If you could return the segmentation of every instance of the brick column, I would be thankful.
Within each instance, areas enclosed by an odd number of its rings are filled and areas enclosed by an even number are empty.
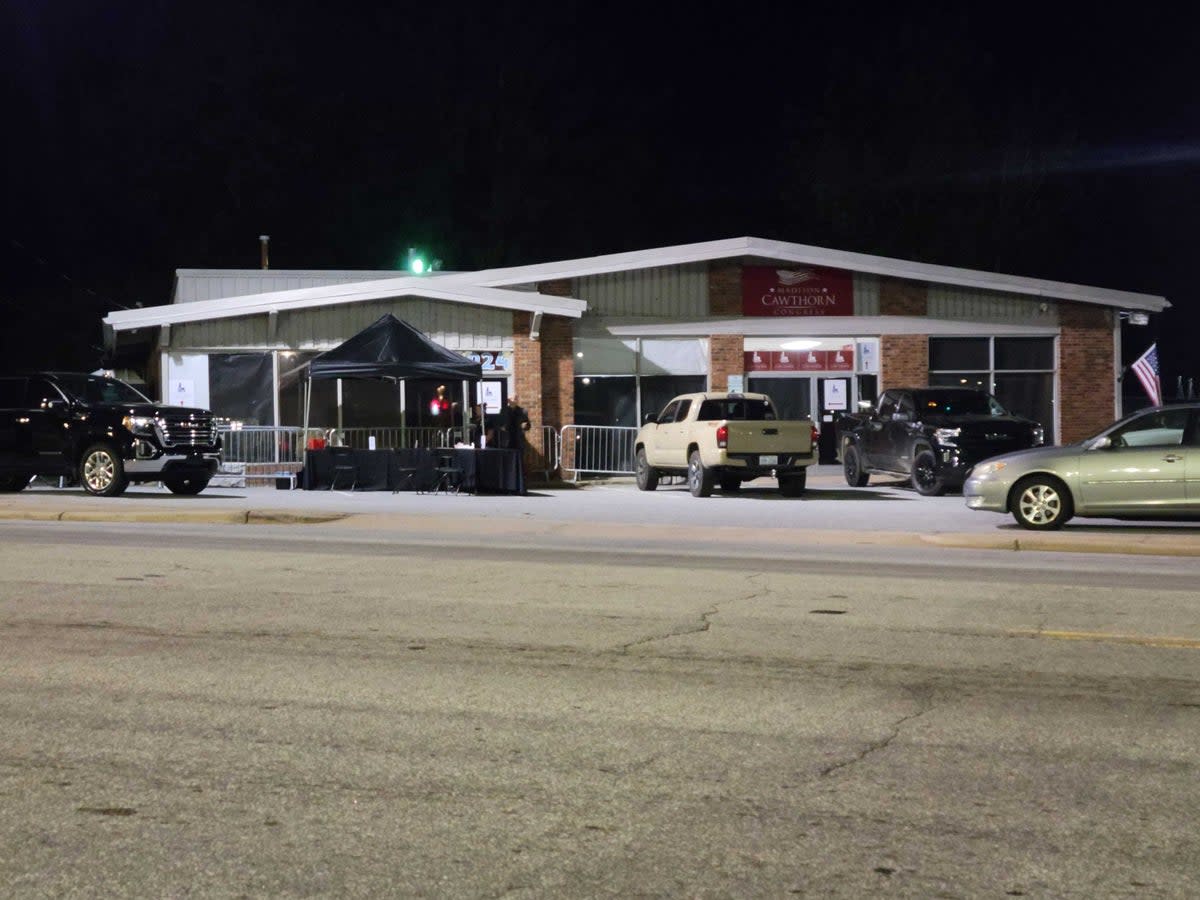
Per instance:
[[[543,426],[552,426],[556,432],[564,425],[574,423],[574,404],[573,321],[567,317],[543,315],[537,341],[530,339],[532,312],[513,312],[513,331],[514,392],[529,416],[531,424],[525,462],[528,471],[544,471],[550,448],[544,444]],[[548,295],[568,297],[572,295],[572,284],[568,279],[539,283],[537,292]]]
[[[740,318],[742,314],[742,265],[740,261],[719,260],[710,262],[708,269],[709,311],[711,315],[728,318]],[[727,391],[729,375],[744,374],[744,340],[743,335],[715,334],[709,336],[709,386],[712,391]]]
[[[1060,300],[1058,305],[1061,331],[1059,345],[1059,403],[1060,432],[1057,442],[1065,444],[1080,440],[1101,430],[1115,418],[1114,397],[1115,373],[1114,369],[1113,312],[1104,308]]]
[[[921,387],[927,385],[929,365],[928,350],[928,334],[908,334],[888,335],[881,335],[880,361],[880,391],[897,387]],[[927,317],[928,295],[926,284],[892,278],[882,278],[880,282],[880,314],[886,316]]]
[[[928,352],[928,335],[882,335],[881,340],[881,353],[880,390],[902,387],[922,387],[927,385],[929,365]]]

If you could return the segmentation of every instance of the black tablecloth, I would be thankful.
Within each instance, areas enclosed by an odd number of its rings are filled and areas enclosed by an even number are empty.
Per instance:
[[[443,449],[418,448],[399,450],[363,450],[351,448],[328,448],[307,451],[300,484],[307,490],[350,489],[353,482],[353,490],[433,490],[437,483],[439,466],[459,469],[458,483],[461,490],[469,492],[526,493],[520,450],[506,449],[447,448]],[[354,477],[350,478],[350,466]]]

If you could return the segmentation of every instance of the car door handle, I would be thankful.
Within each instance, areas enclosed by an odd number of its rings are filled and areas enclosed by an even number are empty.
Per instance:
[[[1174,453],[1169,453],[1163,456],[1163,461],[1171,463],[1180,461],[1184,459],[1183,455],[1172,454]]]

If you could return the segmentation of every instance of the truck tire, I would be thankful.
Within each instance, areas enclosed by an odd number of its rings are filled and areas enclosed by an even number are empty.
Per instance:
[[[163,484],[174,494],[188,496],[198,495],[208,486],[210,479],[208,475],[196,475],[192,476],[179,476],[163,480]]]
[[[0,493],[13,493],[21,491],[31,482],[32,476],[20,474],[12,474],[8,475],[0,475]]]
[[[649,467],[644,448],[639,448],[636,455],[635,468],[637,487],[643,491],[654,491],[658,485],[659,475],[656,469]]]
[[[98,443],[88,447],[82,456],[79,467],[79,480],[86,492],[93,495],[110,497],[122,494],[128,485],[122,458],[112,445],[105,443]]]
[[[779,489],[781,494],[785,497],[797,497],[803,495],[806,488],[807,473],[807,469],[802,469],[797,472],[793,472],[779,476]]]
[[[914,487],[918,493],[924,496],[938,496],[945,492],[944,479],[938,469],[936,459],[932,451],[928,450],[921,450],[916,456],[913,462],[911,480]]]
[[[863,469],[860,454],[856,447],[848,444],[843,451],[843,467],[845,480],[851,487],[862,487],[867,485],[869,480],[869,474]]]
[[[714,475],[712,471],[705,468],[698,450],[694,450],[689,456],[688,471],[688,485],[690,493],[695,497],[709,497],[713,491],[714,483]]]

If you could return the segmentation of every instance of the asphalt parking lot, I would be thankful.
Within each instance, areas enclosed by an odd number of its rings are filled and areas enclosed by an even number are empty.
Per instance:
[[[639,492],[630,477],[580,482],[533,483],[526,496],[284,490],[267,487],[211,487],[197,497],[179,497],[156,485],[134,486],[118,498],[91,497],[78,488],[61,488],[38,482],[20,493],[0,495],[0,519],[87,521],[158,521],[236,524],[297,524],[338,523],[342,526],[403,527],[433,516],[489,523],[493,530],[551,522],[670,528],[680,539],[724,529],[756,530],[764,534],[785,530],[803,532],[796,539],[825,543],[905,543],[964,548],[1200,556],[1200,522],[1132,522],[1078,518],[1056,533],[1020,530],[1009,516],[967,510],[960,494],[923,498],[903,483],[876,479],[866,488],[847,487],[837,466],[815,467],[803,498],[782,498],[771,479],[750,483],[736,494],[693,499],[680,480],[662,485],[653,493]]]

